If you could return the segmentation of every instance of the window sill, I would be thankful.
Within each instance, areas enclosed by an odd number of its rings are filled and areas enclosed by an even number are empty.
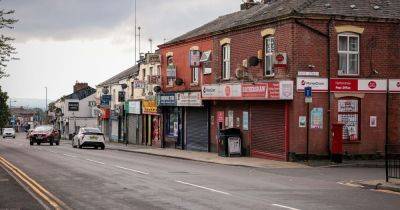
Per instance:
[[[337,76],[340,77],[358,77],[361,75],[357,74],[339,74],[338,72]]]
[[[275,77],[275,73],[274,75],[264,75],[264,79],[270,79]]]
[[[173,88],[175,86],[173,85],[167,85],[164,87],[169,88]]]
[[[191,83],[190,85],[191,87],[195,87],[199,86],[199,83]]]

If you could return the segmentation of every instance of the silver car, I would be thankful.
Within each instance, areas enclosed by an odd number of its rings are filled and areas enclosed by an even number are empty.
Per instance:
[[[5,138],[14,138],[14,140],[16,136],[14,128],[4,128],[3,131],[2,137]]]

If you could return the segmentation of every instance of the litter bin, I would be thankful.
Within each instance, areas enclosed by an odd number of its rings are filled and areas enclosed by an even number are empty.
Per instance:
[[[224,157],[229,157],[233,155],[236,155],[241,156],[241,149],[242,151],[241,144],[242,146],[241,139],[241,133],[240,129],[234,128],[229,128],[231,129],[221,130],[219,131],[218,146],[218,155]]]

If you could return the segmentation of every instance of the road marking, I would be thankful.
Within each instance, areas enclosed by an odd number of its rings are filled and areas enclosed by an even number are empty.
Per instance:
[[[38,195],[47,202],[53,207],[57,210],[62,209],[72,209],[69,207],[63,202],[39,184],[18,168],[12,164],[2,157],[0,157],[0,163],[8,169],[8,170],[14,174],[27,185]]]
[[[117,168],[130,171],[141,174],[145,175],[149,175],[149,173],[136,170],[127,168],[120,166],[114,166]]]
[[[296,208],[291,207],[278,204],[272,204],[272,206],[283,208],[291,210],[301,210]]]
[[[62,154],[65,156],[69,157],[76,158],[77,156],[66,154]]]
[[[218,190],[217,190],[210,188],[206,187],[193,184],[177,180],[175,180],[175,182],[180,183],[182,184],[191,186],[207,190],[214,192],[219,193],[226,195],[232,195],[229,193],[225,192]]]
[[[89,159],[85,159],[85,160],[96,163],[100,164],[105,165],[105,163],[93,160]]]

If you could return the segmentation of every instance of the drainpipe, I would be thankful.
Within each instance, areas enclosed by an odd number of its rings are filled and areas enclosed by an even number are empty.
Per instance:
[[[333,18],[331,17],[328,22],[327,26],[328,32],[327,45],[327,58],[328,56],[327,64],[328,92],[328,113],[327,117],[328,123],[327,142],[327,148],[329,159],[331,155],[330,145],[331,131],[331,91],[330,87],[331,71],[331,27],[333,22]]]

